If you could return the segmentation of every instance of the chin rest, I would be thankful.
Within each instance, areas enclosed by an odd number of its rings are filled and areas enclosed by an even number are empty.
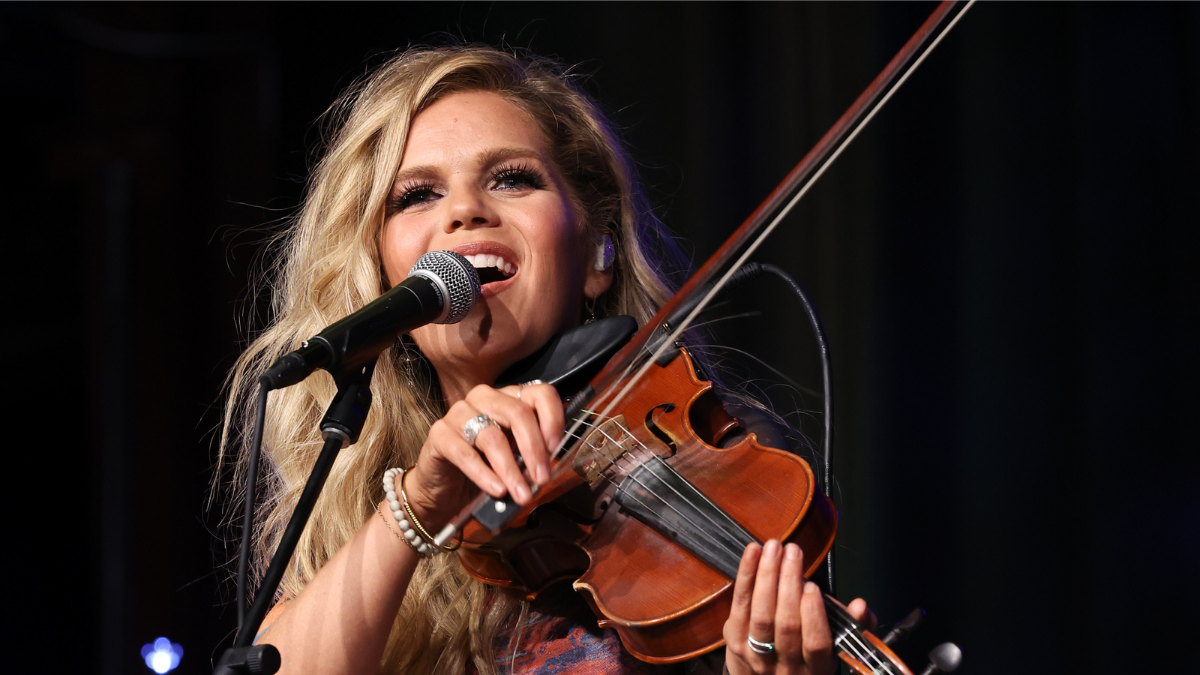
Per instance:
[[[580,390],[637,331],[637,322],[632,316],[620,315],[597,320],[558,334],[540,349],[505,370],[497,380],[495,387],[499,387],[526,382],[537,379],[555,386],[561,397],[568,398]]]

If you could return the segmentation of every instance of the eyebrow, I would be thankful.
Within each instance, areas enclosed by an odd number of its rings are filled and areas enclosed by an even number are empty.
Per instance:
[[[521,158],[545,161],[537,151],[531,148],[523,147],[505,147],[501,148],[493,148],[480,153],[476,158],[476,166],[489,167],[504,161]],[[410,180],[431,179],[440,176],[440,171],[437,167],[430,165],[422,165],[408,168],[398,172],[394,180],[394,184]]]

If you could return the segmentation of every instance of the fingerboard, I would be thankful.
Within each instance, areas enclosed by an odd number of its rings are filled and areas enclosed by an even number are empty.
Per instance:
[[[835,649],[860,662],[877,675],[901,675],[887,656],[883,655],[864,636],[862,627],[843,607],[828,596],[824,596],[826,611],[832,633]]]

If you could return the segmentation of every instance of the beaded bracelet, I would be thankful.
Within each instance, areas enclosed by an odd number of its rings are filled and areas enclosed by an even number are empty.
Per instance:
[[[420,555],[427,557],[431,557],[439,551],[428,541],[419,535],[417,531],[412,528],[412,524],[404,512],[408,510],[407,500],[405,496],[403,506],[395,490],[395,479],[398,474],[403,482],[404,469],[392,468],[386,471],[383,478],[383,486],[386,498],[405,541]]]
[[[376,512],[384,523],[386,528],[392,533],[401,541],[402,541],[420,555],[419,551],[417,551],[416,546],[406,538],[398,531],[392,528],[391,524],[389,524],[387,517],[379,506],[377,507]]]

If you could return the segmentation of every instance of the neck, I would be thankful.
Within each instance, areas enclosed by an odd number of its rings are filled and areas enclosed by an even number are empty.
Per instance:
[[[467,394],[476,386],[483,384],[492,385],[499,375],[498,371],[493,373],[491,369],[479,368],[477,363],[462,363],[444,364],[435,368],[443,397],[447,408],[457,402],[466,398]]]

